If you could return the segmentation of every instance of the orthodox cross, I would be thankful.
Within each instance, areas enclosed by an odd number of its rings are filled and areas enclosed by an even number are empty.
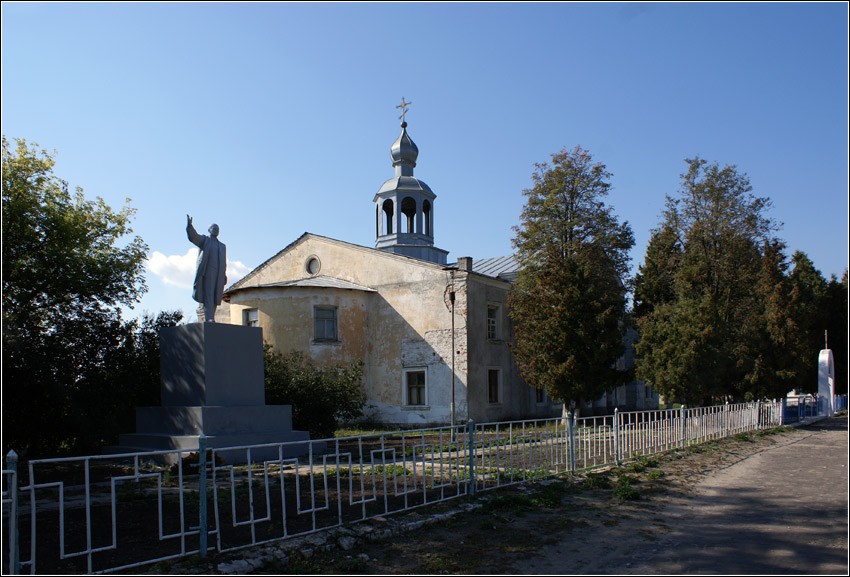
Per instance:
[[[403,121],[401,122],[405,122],[405,116],[407,112],[407,107],[413,102],[405,102],[404,97],[402,99],[402,103],[395,108],[399,108],[403,111],[402,112],[401,116],[399,118]]]

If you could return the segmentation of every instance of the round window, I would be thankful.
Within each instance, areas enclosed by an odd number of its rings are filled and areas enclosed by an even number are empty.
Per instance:
[[[314,276],[319,273],[321,267],[321,263],[317,256],[312,256],[307,259],[305,268],[308,274]]]

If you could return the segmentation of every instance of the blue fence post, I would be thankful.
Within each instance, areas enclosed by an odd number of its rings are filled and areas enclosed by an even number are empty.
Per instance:
[[[468,433],[468,453],[469,465],[468,469],[469,473],[469,496],[474,497],[476,489],[476,481],[474,465],[474,450],[475,446],[474,435],[474,421],[470,418],[467,423]]]
[[[201,433],[198,440],[199,448],[198,470],[199,479],[199,555],[202,559],[206,557],[208,545],[208,510],[206,480],[207,482],[206,451],[206,435]]]
[[[20,574],[19,537],[18,526],[18,455],[11,449],[6,457],[6,463],[5,468],[13,473],[11,481],[8,485],[8,490],[10,497],[9,532],[9,573],[16,575]]]

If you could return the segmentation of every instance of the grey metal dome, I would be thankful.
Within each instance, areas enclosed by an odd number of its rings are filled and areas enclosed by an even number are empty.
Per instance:
[[[391,146],[391,156],[394,167],[402,167],[401,175],[408,176],[412,176],[412,168],[416,166],[416,162],[419,152],[418,148],[409,136],[406,130],[407,125],[406,121],[401,123],[402,130],[401,134]],[[407,166],[411,168],[409,173],[403,168]]]

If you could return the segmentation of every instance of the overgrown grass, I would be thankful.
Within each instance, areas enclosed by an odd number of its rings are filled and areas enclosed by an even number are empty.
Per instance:
[[[640,499],[640,491],[633,486],[639,481],[637,479],[621,472],[618,476],[613,492],[614,496],[617,497],[620,501],[635,500]]]
[[[761,437],[769,436],[783,433],[788,431],[793,428],[786,426],[780,426],[773,428],[760,430],[755,433],[756,436]]]
[[[605,490],[611,488],[611,482],[606,473],[589,473],[586,477],[583,483],[583,488],[591,490]]]

